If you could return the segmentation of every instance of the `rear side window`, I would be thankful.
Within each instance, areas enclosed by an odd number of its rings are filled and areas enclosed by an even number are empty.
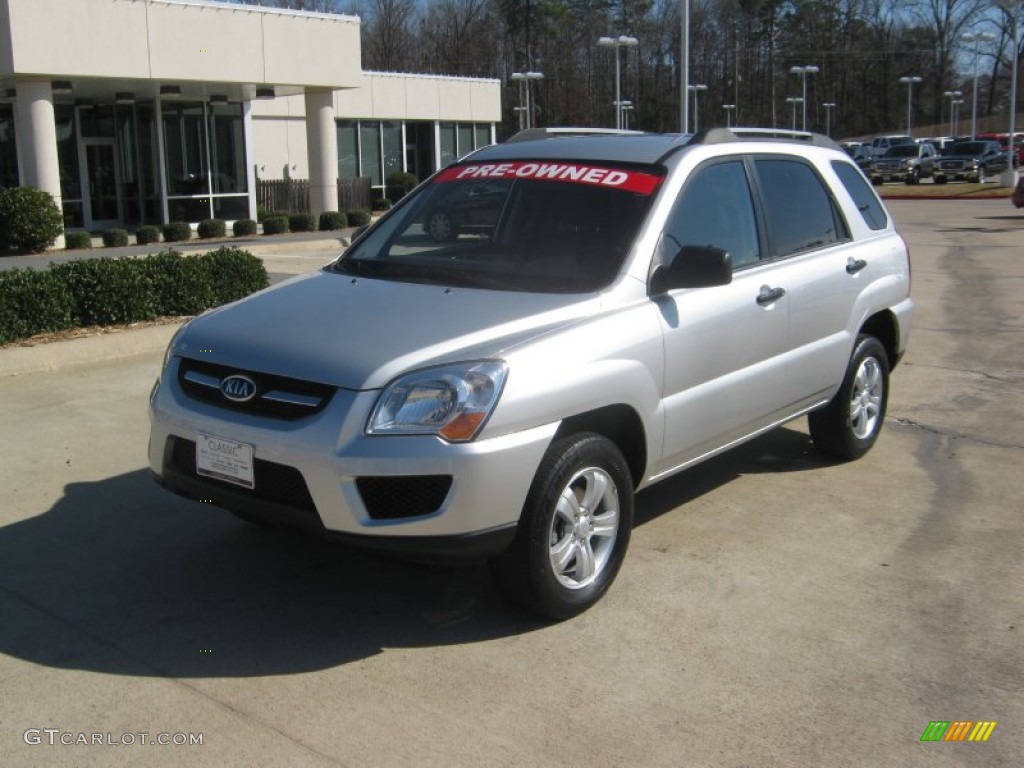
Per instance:
[[[861,172],[853,165],[840,161],[832,161],[832,167],[853,200],[866,224],[873,230],[881,230],[887,226],[887,216],[877,196]]]
[[[848,239],[846,228],[826,187],[811,166],[800,161],[786,158],[757,158],[755,162],[769,225],[774,237],[774,256],[781,257],[828,246]]]

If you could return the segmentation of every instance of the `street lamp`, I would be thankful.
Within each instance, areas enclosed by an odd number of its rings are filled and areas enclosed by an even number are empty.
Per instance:
[[[694,133],[699,132],[699,92],[708,90],[708,86],[704,84],[692,84],[687,86],[688,91],[694,93]]]
[[[906,84],[908,88],[907,115],[907,135],[911,136],[912,118],[912,90],[913,84],[922,82],[922,78],[919,76],[904,76],[899,78],[899,82]]]
[[[807,131],[807,124],[806,101],[807,95],[806,86],[808,74],[814,74],[819,72],[819,68],[814,65],[807,65],[803,66],[791,66],[790,73],[800,75],[802,80],[802,93],[803,113],[802,130]],[[795,120],[794,122],[793,130],[795,130]]]
[[[531,71],[521,73],[515,72],[510,74],[509,78],[513,81],[518,81],[520,85],[520,101],[523,102],[523,87],[525,83],[525,106],[519,111],[521,115],[525,113],[525,128],[532,128],[532,117],[533,111],[531,103],[531,90],[530,81],[544,79],[543,73]]]
[[[957,99],[962,95],[962,91],[958,90],[953,90],[951,91],[945,91],[943,95],[950,99],[951,106],[950,109],[950,136],[955,138],[956,132],[956,117],[955,119]]]
[[[956,138],[956,133],[958,132],[959,124],[959,107],[965,103],[965,102],[962,98],[958,98],[952,102],[953,112],[956,130],[953,137]]]
[[[980,32],[982,33],[966,33],[961,36],[962,40],[967,43],[974,43],[973,58],[973,94],[972,103],[971,134],[972,140],[977,136],[976,126],[978,87],[978,73],[977,69],[979,50],[978,46],[979,42],[991,42],[996,40],[995,36],[989,33]]]
[[[787,97],[786,102],[792,105],[792,130],[795,131],[796,129],[796,104],[802,104],[804,100],[802,97]]]
[[[622,129],[622,114],[618,106],[621,101],[620,84],[621,80],[620,59],[619,51],[623,47],[634,47],[638,45],[638,38],[621,35],[616,37],[601,37],[597,42],[598,45],[604,47],[614,47],[615,51],[615,61],[616,65],[615,76],[616,129]]]
[[[631,100],[624,100],[618,103],[618,108],[622,116],[622,126],[623,130],[629,130],[629,112],[634,110],[634,106]]]
[[[731,117],[732,113],[736,108],[736,104],[723,104],[722,107],[726,111],[727,117],[727,128],[731,126]]]
[[[689,124],[689,29],[690,5],[689,0],[682,0],[681,24],[680,37],[681,41],[680,62],[680,102],[681,110],[680,133],[686,134]]]
[[[830,137],[831,133],[831,112],[837,105],[833,102],[826,102],[821,105],[826,109],[826,136]]]
[[[1014,143],[1016,126],[1015,121],[1017,106],[1017,100],[1018,78],[1017,71],[1019,67],[1018,56],[1020,48],[1020,9],[1022,5],[1022,0],[992,0],[993,4],[998,6],[1012,16],[1013,22],[1012,41],[1010,63],[1012,74],[1009,134],[1007,152],[1008,167],[1001,177],[1001,186],[1014,186],[1016,182],[1017,172],[1014,166],[1014,155],[1016,148]]]

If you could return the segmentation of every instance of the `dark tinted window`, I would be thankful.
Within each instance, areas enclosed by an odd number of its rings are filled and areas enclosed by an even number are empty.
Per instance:
[[[781,158],[760,158],[755,161],[760,182],[770,229],[774,238],[774,256],[784,256],[829,245],[847,239],[845,227],[825,186],[811,167],[800,161]]]
[[[877,196],[860,171],[853,165],[839,161],[833,161],[832,166],[844,186],[854,201],[865,222],[871,229],[876,230],[884,229],[887,224],[887,216]]]
[[[673,255],[684,245],[712,246],[723,249],[731,255],[733,267],[742,267],[756,262],[761,258],[754,210],[747,178],[742,160],[714,164],[698,171],[685,187],[669,220],[663,247]]]

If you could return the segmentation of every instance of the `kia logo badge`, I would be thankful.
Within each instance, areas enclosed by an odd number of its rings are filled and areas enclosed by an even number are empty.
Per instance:
[[[221,391],[225,398],[232,401],[242,403],[249,401],[256,395],[256,384],[249,378],[245,376],[236,374],[227,377],[222,380],[220,387]]]

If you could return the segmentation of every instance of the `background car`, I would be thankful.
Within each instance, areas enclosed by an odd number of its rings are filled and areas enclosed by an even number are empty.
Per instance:
[[[907,184],[916,184],[923,178],[932,178],[934,171],[934,165],[937,153],[934,147],[931,143],[893,145],[881,158],[876,158],[871,162],[868,174],[872,182],[877,185],[890,181],[903,181]]]
[[[973,182],[980,182],[1007,169],[1008,163],[1005,154],[1000,151],[998,143],[990,140],[962,141],[951,146],[937,161],[934,174],[935,183],[945,183],[950,180],[963,180]]]
[[[1024,207],[1024,176],[1021,176],[1018,181],[1011,198],[1013,205],[1018,208]]]

